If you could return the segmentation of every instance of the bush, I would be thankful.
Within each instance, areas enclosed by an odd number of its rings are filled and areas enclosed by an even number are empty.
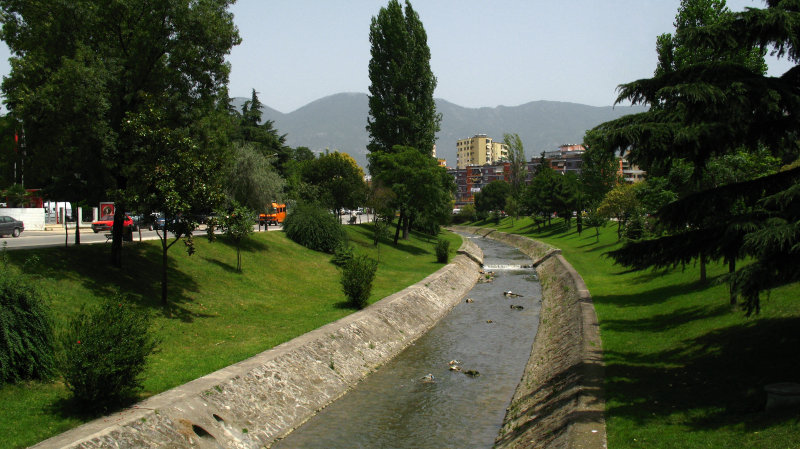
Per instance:
[[[116,300],[109,300],[91,309],[84,308],[68,323],[67,327],[58,338],[62,347],[60,364],[67,387],[72,391],[74,398],[84,409],[92,411],[105,411],[133,400],[141,387],[140,375],[144,371],[147,357],[155,350],[158,342],[149,332],[150,316],[132,308],[120,298]]]
[[[54,355],[52,329],[48,315],[48,311],[41,294],[27,277],[4,263],[0,268],[0,384],[27,379],[43,379],[52,374],[54,363]]]
[[[467,204],[462,206],[460,211],[453,217],[453,223],[460,224],[458,223],[473,222],[477,220],[477,216],[475,208],[473,204]]]
[[[442,263],[447,263],[449,260],[449,250],[450,242],[446,240],[442,239],[437,239],[437,244],[436,242],[435,250],[437,262]]]
[[[344,293],[347,297],[352,305],[357,308],[363,308],[367,305],[372,285],[377,270],[378,262],[364,255],[357,255],[345,264],[342,274],[341,282]]]
[[[334,255],[331,261],[336,265],[342,267],[349,261],[354,257],[354,252],[353,247],[346,243],[347,242],[342,242],[334,251]]]
[[[345,241],[346,235],[344,230],[336,217],[328,211],[312,203],[298,203],[287,215],[283,225],[283,230],[290,239],[310,249],[328,253],[332,253]]]

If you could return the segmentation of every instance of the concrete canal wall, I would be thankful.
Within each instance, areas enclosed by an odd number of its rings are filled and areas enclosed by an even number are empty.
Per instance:
[[[508,234],[485,228],[455,227],[453,229],[502,241],[518,248],[533,260],[541,283],[543,300],[538,331],[526,369],[507,411],[503,426],[495,444],[495,448],[509,449],[526,448],[576,448],[597,449],[606,448],[604,412],[602,352],[597,319],[590,295],[581,277],[561,255],[558,249],[519,235]]]
[[[155,447],[184,448],[264,448],[304,422],[320,410],[344,394],[365,376],[390,359],[436,324],[476,284],[483,252],[473,243],[466,240],[451,263],[423,280],[360,311],[246,360],[145,400],[132,408],[91,422],[40,443],[34,448],[130,448]]]

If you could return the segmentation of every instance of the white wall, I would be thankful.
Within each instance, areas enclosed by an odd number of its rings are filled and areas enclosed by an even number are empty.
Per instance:
[[[5,215],[10,216],[18,220],[23,221],[25,230],[44,230],[45,224],[45,216],[43,208],[0,208],[0,215]]]

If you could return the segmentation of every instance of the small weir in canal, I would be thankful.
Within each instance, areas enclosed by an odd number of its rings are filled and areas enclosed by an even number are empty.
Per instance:
[[[502,424],[505,413],[529,357],[538,326],[542,292],[529,258],[516,249],[494,240],[464,235],[472,240],[484,251],[484,273],[481,280],[452,311],[430,331],[343,396],[272,447],[282,448],[491,448]]]

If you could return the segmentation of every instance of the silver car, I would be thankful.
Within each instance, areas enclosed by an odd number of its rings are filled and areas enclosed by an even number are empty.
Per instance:
[[[9,216],[0,216],[0,237],[10,234],[14,237],[18,237],[24,230],[24,223],[13,218]]]

